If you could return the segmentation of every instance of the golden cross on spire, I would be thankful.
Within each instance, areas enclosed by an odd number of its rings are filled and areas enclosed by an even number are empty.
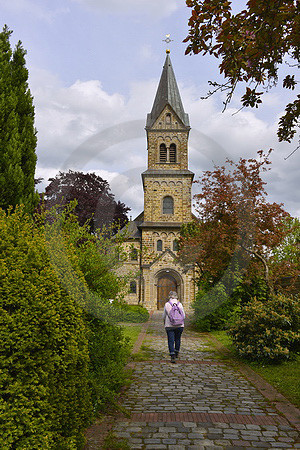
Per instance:
[[[166,34],[166,38],[161,41],[163,41],[169,44],[169,43],[173,41],[170,37],[170,34]],[[167,48],[166,53],[170,53],[170,50],[168,49]]]
[[[163,39],[164,42],[169,43],[173,41],[174,40],[170,39],[170,34],[166,34],[166,39]]]

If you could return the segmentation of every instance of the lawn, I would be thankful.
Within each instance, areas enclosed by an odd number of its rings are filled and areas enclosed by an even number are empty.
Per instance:
[[[130,343],[130,348],[132,348],[141,330],[141,326],[140,325],[126,324],[122,324],[122,330],[125,337],[128,338],[128,339]]]
[[[295,405],[300,407],[300,354],[292,360],[288,360],[278,364],[270,364],[245,361],[244,359],[241,361],[245,362],[256,372],[272,385]],[[239,358],[234,353],[234,348],[230,338],[225,331],[216,331],[211,333],[216,338],[227,348],[232,352],[235,358]]]

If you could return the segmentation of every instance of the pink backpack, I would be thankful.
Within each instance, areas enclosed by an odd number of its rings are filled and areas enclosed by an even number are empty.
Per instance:
[[[176,326],[185,324],[184,323],[184,315],[183,310],[179,307],[181,306],[180,302],[176,303],[172,303],[172,300],[169,300],[169,302],[172,307],[170,312],[168,315],[170,321],[172,325]]]

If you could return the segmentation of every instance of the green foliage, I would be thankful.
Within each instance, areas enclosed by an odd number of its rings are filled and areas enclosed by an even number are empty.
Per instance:
[[[234,299],[235,299],[242,305],[249,303],[254,297],[260,301],[266,301],[269,297],[269,290],[264,279],[259,276],[253,276],[249,278],[244,278],[235,288],[232,295]]]
[[[1,150],[0,161],[0,207],[8,211],[9,205],[14,207],[19,204],[24,204],[26,212],[32,213],[39,200],[34,184],[34,178],[36,162],[36,132],[34,126],[34,111],[33,100],[28,85],[28,72],[25,65],[25,58],[26,52],[19,41],[14,51],[11,50],[9,39],[12,32],[5,26],[0,34],[0,146]]]
[[[238,352],[242,356],[254,360],[265,360],[276,361],[289,358],[291,351],[296,351],[299,349],[300,339],[299,327],[300,321],[300,306],[298,298],[288,297],[278,295],[264,302],[253,299],[253,301],[241,308],[240,317],[231,328],[229,333]]]
[[[285,226],[289,230],[287,235],[283,242],[275,250],[275,258],[279,260],[279,261],[289,259],[287,260],[292,261],[299,265],[300,259],[299,253],[300,235],[300,220],[297,218],[291,218],[287,220]]]
[[[85,280],[90,290],[95,293],[103,300],[113,299],[117,296],[124,286],[125,282],[122,278],[117,276],[114,270],[119,263],[118,256],[120,245],[115,242],[112,244],[111,240],[107,235],[108,228],[91,235],[87,222],[83,227],[79,225],[77,216],[73,214],[77,202],[71,202],[61,215],[59,224],[60,228],[59,231],[67,243],[72,246],[77,258],[77,263],[79,268],[84,275]],[[52,218],[56,210],[54,209],[48,213],[48,217]]]
[[[147,309],[142,306],[138,305],[133,305],[121,304],[118,308],[117,317],[118,315],[118,321],[121,322],[125,322],[140,323],[147,322],[149,318],[149,313]]]
[[[253,370],[259,374],[272,385],[287,398],[298,407],[300,406],[300,354],[296,355],[293,354],[293,357],[287,360],[280,361],[280,364],[274,364],[271,360],[268,364],[266,361],[248,361],[248,363]],[[215,337],[231,352],[231,356],[235,356],[231,337],[224,331],[216,331],[211,333]]]
[[[127,340],[129,344],[130,348],[132,348],[136,341],[142,329],[140,324],[137,324],[133,325],[132,323],[126,324],[123,323],[122,326],[122,332],[124,336]]]
[[[61,229],[60,221],[46,222],[43,226],[39,221],[35,222],[18,207],[14,212],[0,210],[0,417],[0,448],[5,450],[16,449],[80,449],[83,444],[83,431],[97,410],[104,407],[105,402],[110,403],[124,380],[124,366],[128,353],[128,346],[119,327],[105,320],[117,320],[114,307],[89,290],[81,269],[81,253],[72,241],[74,236],[71,232],[74,226],[70,218],[69,228]],[[96,253],[90,250],[90,258]]]
[[[91,406],[88,381],[89,353],[85,324],[80,306],[62,286],[57,273],[49,262],[43,230],[35,228],[32,221],[17,208],[16,212],[7,216],[0,210],[0,345],[1,349],[0,360],[1,373],[0,382],[1,421],[0,426],[0,447],[4,449],[16,449],[53,448],[72,449],[79,448],[82,442],[82,429],[87,425],[91,412]]]
[[[130,447],[126,439],[118,438],[111,432],[110,432],[105,438],[102,448],[104,450],[130,450]]]
[[[127,340],[123,336],[121,328],[117,326],[102,321],[91,316],[88,317],[89,329],[89,343],[90,365],[90,372],[89,376],[91,385],[93,406],[95,412],[102,410],[106,405],[114,402],[114,398],[116,393],[125,382],[126,377],[123,369],[129,354],[129,348]]]
[[[200,331],[205,331],[218,330],[227,328],[238,311],[241,300],[239,295],[236,295],[236,291],[239,287],[241,282],[241,271],[237,262],[233,261],[220,279],[216,281],[208,273],[201,278],[198,282],[198,291],[193,305],[194,313],[194,327]]]
[[[268,288],[265,282],[262,278],[258,277],[249,280],[245,279],[240,280],[238,276],[226,274],[227,276],[213,286],[209,286],[209,284],[199,283],[203,286],[198,291],[196,299],[193,306],[194,310],[194,316],[195,328],[200,331],[223,330],[228,329],[238,316],[240,311],[240,307],[250,302],[255,296],[257,300],[266,301],[269,296]],[[228,285],[228,279],[234,278],[232,286]]]
[[[198,292],[196,299],[193,305],[194,311],[194,327],[200,331],[205,331],[218,330],[227,328],[229,324],[239,307],[239,302],[235,299],[227,294],[224,284],[219,283],[206,293],[203,290]]]

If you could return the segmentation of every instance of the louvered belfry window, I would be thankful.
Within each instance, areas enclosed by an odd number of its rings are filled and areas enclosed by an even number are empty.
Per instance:
[[[167,160],[167,149],[165,144],[161,144],[160,147],[160,162],[166,162]]]
[[[168,196],[165,196],[163,200],[163,214],[174,214],[174,202],[172,197]]]
[[[171,163],[176,163],[176,145],[172,143],[170,146],[169,153],[170,164]]]

